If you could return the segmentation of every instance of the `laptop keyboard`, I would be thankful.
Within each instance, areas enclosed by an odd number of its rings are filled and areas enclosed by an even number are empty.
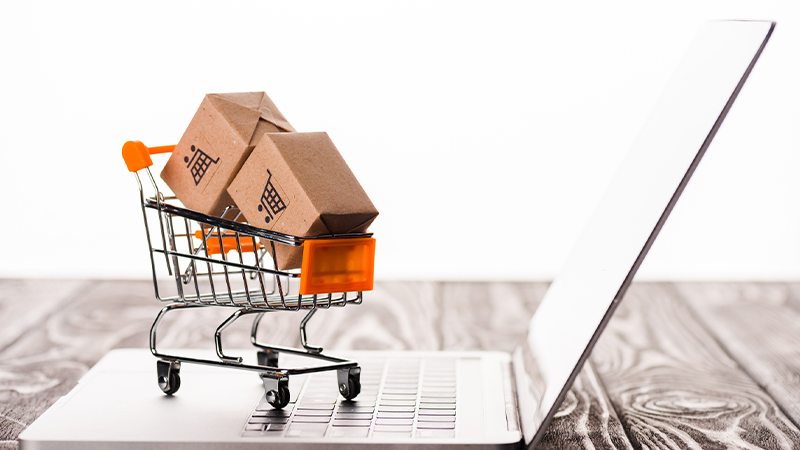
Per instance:
[[[290,377],[291,402],[282,410],[276,410],[263,399],[255,407],[242,433],[243,437],[288,437],[377,438],[381,437],[430,438],[454,438],[456,430],[456,395],[457,377],[456,360],[451,358],[400,358],[388,360],[359,360],[361,368],[361,393],[352,401],[346,401],[338,395],[335,371]]]

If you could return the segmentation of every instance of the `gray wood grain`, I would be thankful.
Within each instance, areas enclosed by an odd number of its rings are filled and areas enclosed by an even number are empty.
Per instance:
[[[719,283],[698,284],[678,284],[676,288],[695,312],[698,319],[717,335],[721,346],[771,395],[795,424],[800,424],[800,299],[800,284],[773,283],[745,284],[734,285]]]
[[[561,406],[556,416],[546,431],[538,446],[539,449],[629,449],[633,448],[617,415],[592,365],[588,363],[580,373]]]
[[[153,309],[153,302],[138,298],[130,286],[138,284],[121,282],[117,285],[102,283],[83,283],[78,291],[62,302],[51,302],[49,311],[42,311],[41,315],[25,332],[13,339],[0,353],[0,440],[14,440],[21,430],[61,396],[67,393],[84,373],[109,349],[117,345],[140,346],[147,344],[141,329],[151,320],[157,309]],[[14,319],[6,314],[36,298],[19,291],[0,317],[4,324]],[[56,284],[44,282],[28,285],[33,294],[47,287],[54,293],[61,291]],[[125,292],[124,296],[136,301],[121,304],[113,298],[121,293]],[[68,281],[64,287],[72,285]]]
[[[475,349],[511,352],[525,336],[529,321],[547,289],[548,283],[442,283],[441,288],[442,303],[439,323],[433,324],[442,334],[442,348],[449,350]]]
[[[76,384],[78,379],[107,351],[116,347],[146,347],[149,328],[161,304],[155,302],[150,281],[123,281],[28,283],[9,282],[16,289],[0,309],[0,320],[7,321],[25,309],[24,302],[51,292],[65,292],[60,299],[41,303],[37,312],[29,312],[28,326],[22,326],[3,336],[10,343],[0,351],[0,368],[6,381],[0,385],[0,446],[16,447],[15,438],[22,429]],[[524,335],[527,322],[548,286],[544,283],[466,283],[398,282],[378,283],[362,305],[319,312],[309,325],[310,342],[341,349],[478,350],[511,350]],[[581,374],[561,412],[549,429],[541,444],[545,448],[579,447],[630,448],[620,423],[590,366]],[[233,310],[225,308],[201,308],[167,316],[159,334],[159,345],[163,347],[211,347],[214,328]],[[273,313],[264,317],[259,338],[264,341],[284,345],[298,345],[301,313]],[[229,348],[249,346],[250,320],[242,320],[229,328],[224,335],[224,345]]]
[[[800,304],[797,285],[728,284],[672,285],[635,284],[592,356],[593,365],[584,368],[542,442],[541,448],[632,448],[787,448],[798,446],[800,432],[778,406],[792,415],[800,397],[796,354]],[[15,448],[18,433],[60,396],[69,391],[90,366],[113,347],[146,347],[149,327],[161,305],[154,300],[150,281],[1,281],[0,320],[10,324],[0,336],[0,448]],[[340,349],[493,350],[510,351],[524,335],[528,320],[546,290],[546,283],[465,283],[399,282],[378,284],[361,305],[319,312],[309,326],[310,343]],[[214,328],[232,311],[226,308],[203,308],[167,317],[158,339],[162,347],[211,347]],[[274,313],[264,318],[260,339],[282,345],[299,345],[298,329],[302,314]],[[223,340],[227,348],[248,347],[250,320],[243,320],[227,330]],[[711,333],[696,319],[699,315],[716,317],[712,321],[701,319]]]
[[[548,283],[442,283],[440,288],[442,301],[440,322],[431,324],[435,330],[441,330],[444,350],[495,350],[511,352],[526,335],[529,320],[547,290]],[[556,417],[545,432],[538,446],[543,449],[628,449],[632,448],[620,422],[591,365],[587,365],[582,370],[569,392]]]
[[[4,318],[3,325],[3,331],[0,335],[0,349],[4,348],[12,341],[20,336],[43,317],[81,289],[88,282],[79,280],[6,280],[0,279],[0,317]]]
[[[0,353],[16,343],[26,339],[28,331],[38,327],[43,320],[72,298],[80,289],[88,284],[84,281],[56,280],[0,280],[0,319],[4,329],[0,335]],[[29,419],[23,414],[21,404],[37,404],[26,400],[38,393],[57,386],[58,380],[48,374],[46,370],[29,370],[35,364],[28,363],[21,367],[0,354],[0,448],[16,448],[16,436],[34,417],[38,416],[40,408],[34,407],[34,412]]]
[[[679,300],[670,285],[640,284],[632,287],[599,342],[591,358],[635,448],[793,448],[800,445],[800,430],[785,416],[776,403],[718,344],[715,338],[697,321],[687,305]]]

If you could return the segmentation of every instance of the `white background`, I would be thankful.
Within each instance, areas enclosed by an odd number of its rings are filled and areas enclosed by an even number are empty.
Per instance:
[[[639,279],[800,279],[800,208],[796,199],[800,188],[800,3],[789,1],[568,2],[429,1],[365,2],[4,2],[1,8],[0,190],[3,196],[1,277],[145,278],[150,276],[135,180],[125,169],[119,150],[127,139],[161,146],[177,142],[206,92],[266,91],[298,131],[327,131],[381,212],[372,229],[378,240],[376,274],[379,279],[547,280],[559,270],[585,222],[698,28],[709,19],[745,18],[778,20],[778,26],[761,59],[642,268]]]

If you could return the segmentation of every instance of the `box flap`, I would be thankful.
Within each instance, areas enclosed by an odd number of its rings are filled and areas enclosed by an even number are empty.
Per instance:
[[[255,132],[259,119],[270,123],[282,131],[294,132],[295,130],[265,92],[247,92],[240,93],[208,94],[209,99],[214,106],[243,140],[249,142]],[[255,141],[251,145],[256,145]]]
[[[261,114],[261,119],[271,123],[282,130],[289,132],[294,132],[296,131],[277,108],[277,107],[265,93],[262,93],[263,95],[258,108]]]
[[[308,132],[306,133],[280,133],[267,135],[301,189],[329,232],[337,234],[364,230],[379,213],[333,143],[325,132]]]
[[[364,213],[336,214],[321,214],[320,219],[328,230],[332,233],[337,234],[357,232],[361,232],[366,231],[378,214],[371,211]]]
[[[228,122],[231,127],[240,137],[245,142],[249,142],[256,127],[261,114],[257,109],[250,108],[236,101],[241,98],[241,94],[210,94],[208,96],[210,102],[223,118]],[[237,97],[232,97],[233,95],[237,95]]]

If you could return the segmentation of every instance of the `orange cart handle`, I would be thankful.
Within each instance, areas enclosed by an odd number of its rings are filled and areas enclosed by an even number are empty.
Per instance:
[[[229,232],[224,232],[222,235],[223,252],[227,254],[229,252],[241,248],[242,253],[254,252],[254,246],[252,237],[248,239],[244,238],[240,240],[237,247],[236,236]],[[206,240],[206,248],[209,255],[217,254],[221,253],[219,241],[220,235],[217,233],[210,233]],[[200,229],[194,232],[194,237],[202,241],[204,236],[203,232]]]
[[[150,154],[170,153],[175,150],[175,145],[152,147],[148,147],[139,141],[127,141],[122,148],[122,155],[127,167],[130,172],[137,172],[153,164]]]

